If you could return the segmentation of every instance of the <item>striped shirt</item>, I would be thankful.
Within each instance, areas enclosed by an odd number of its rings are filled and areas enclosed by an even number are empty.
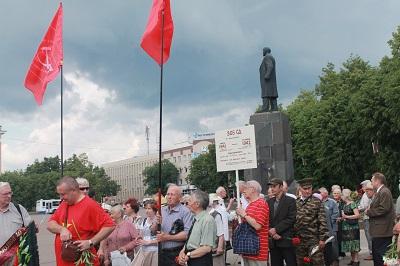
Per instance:
[[[259,254],[254,256],[243,256],[243,257],[251,260],[264,261],[268,261],[268,242],[269,220],[269,208],[267,203],[262,199],[258,199],[250,203],[246,209],[246,215],[256,220],[257,223],[261,225],[261,229],[256,231],[258,235],[260,242],[260,247]]]

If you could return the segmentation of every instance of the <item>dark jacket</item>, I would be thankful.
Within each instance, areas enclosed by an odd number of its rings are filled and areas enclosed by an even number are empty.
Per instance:
[[[370,234],[372,238],[377,237],[389,237],[393,236],[393,229],[395,218],[393,201],[391,191],[384,185],[374,196],[369,208],[366,213],[369,217],[370,230]]]
[[[283,195],[279,202],[277,209],[274,216],[274,209],[275,197],[268,200],[269,209],[270,213],[269,218],[269,224],[270,228],[275,228],[276,232],[282,237],[280,240],[275,240],[271,237],[269,237],[269,248],[280,247],[292,247],[292,241],[294,224],[296,220],[296,203],[295,199],[285,195]]]

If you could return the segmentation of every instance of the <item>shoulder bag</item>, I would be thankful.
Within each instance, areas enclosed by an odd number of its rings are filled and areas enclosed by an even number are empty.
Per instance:
[[[70,240],[64,241],[62,243],[61,256],[64,261],[69,262],[74,262],[78,261],[80,257],[82,252],[81,252],[76,244],[75,245],[71,239]],[[64,225],[67,226],[68,214],[68,212],[69,206],[67,205],[65,221]]]
[[[233,252],[234,254],[249,255],[258,255],[259,253],[259,238],[255,229],[250,225],[246,222],[241,222],[235,230],[233,234],[232,240]]]

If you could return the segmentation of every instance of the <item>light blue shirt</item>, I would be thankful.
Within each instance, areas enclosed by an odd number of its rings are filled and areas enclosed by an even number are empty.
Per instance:
[[[168,234],[170,231],[174,222],[178,219],[182,220],[184,224],[184,230],[188,235],[193,220],[193,216],[188,208],[179,203],[175,207],[171,208],[168,206],[164,206],[161,211],[162,215],[162,219],[161,232]],[[162,248],[173,248],[178,247],[184,245],[185,241],[166,241],[162,243]]]

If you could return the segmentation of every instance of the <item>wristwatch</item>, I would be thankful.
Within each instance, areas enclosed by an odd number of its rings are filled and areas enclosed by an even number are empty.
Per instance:
[[[190,259],[191,255],[191,252],[189,252],[186,254]]]

